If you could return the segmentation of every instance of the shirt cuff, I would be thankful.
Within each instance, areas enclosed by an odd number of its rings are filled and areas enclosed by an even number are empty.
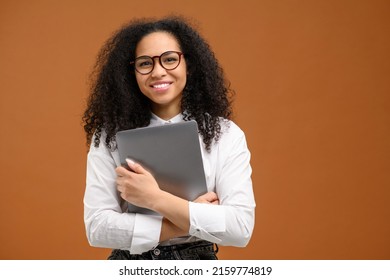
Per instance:
[[[133,236],[130,251],[131,254],[140,254],[144,252],[148,251],[152,249],[158,245],[160,237],[162,222],[162,216],[152,215],[136,214],[135,218],[135,222]]]
[[[224,208],[220,205],[216,205],[200,203],[189,202],[190,223],[190,227],[189,234],[208,241],[216,243],[220,243],[221,239],[212,234],[218,233],[222,233],[226,231],[225,213]]]

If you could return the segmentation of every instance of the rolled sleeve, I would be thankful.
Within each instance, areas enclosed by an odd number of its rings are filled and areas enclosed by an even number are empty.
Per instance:
[[[162,216],[152,215],[148,215],[136,214],[135,219],[135,225],[130,250],[131,254],[140,254],[147,251],[152,249],[158,245],[161,231],[162,220]]]
[[[219,243],[222,241],[213,234],[224,233],[226,230],[226,226],[225,211],[220,205],[204,204],[189,202],[190,220],[190,227],[189,234],[197,237],[211,242]]]

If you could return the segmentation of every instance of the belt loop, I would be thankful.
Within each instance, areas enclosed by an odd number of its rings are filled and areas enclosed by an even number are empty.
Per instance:
[[[215,243],[214,242],[215,247],[214,252],[217,253],[218,253],[219,249],[218,245]]]

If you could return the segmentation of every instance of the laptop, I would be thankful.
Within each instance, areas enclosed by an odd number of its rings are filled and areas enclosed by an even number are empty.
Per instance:
[[[192,120],[183,122],[150,127],[139,128],[121,131],[116,134],[116,138],[121,164],[128,168],[126,157],[140,164],[150,172],[155,178],[161,189],[182,198],[190,201],[207,192],[207,188],[198,133],[198,129],[196,121]],[[157,213],[149,209],[138,207],[129,203],[127,212],[158,215]]]

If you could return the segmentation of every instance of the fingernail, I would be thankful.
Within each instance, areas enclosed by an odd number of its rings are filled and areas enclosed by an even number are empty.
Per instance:
[[[133,165],[136,163],[130,159],[126,158],[126,163],[127,161],[128,165]]]

